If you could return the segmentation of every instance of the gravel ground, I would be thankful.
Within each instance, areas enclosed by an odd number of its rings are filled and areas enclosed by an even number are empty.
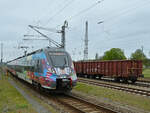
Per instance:
[[[33,107],[38,113],[52,113],[48,110],[42,105],[35,100],[27,94],[21,89],[18,87],[14,81],[9,79],[10,84],[15,87],[18,91],[20,93],[24,96],[24,97]]]

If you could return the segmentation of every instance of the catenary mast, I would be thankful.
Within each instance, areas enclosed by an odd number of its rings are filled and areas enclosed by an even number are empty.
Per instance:
[[[84,47],[84,60],[88,60],[88,21],[86,21],[86,29],[85,34]]]

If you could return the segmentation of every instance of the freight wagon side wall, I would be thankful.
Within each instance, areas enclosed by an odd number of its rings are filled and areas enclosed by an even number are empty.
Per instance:
[[[77,74],[84,75],[88,75],[92,76],[96,75],[100,76],[104,75],[103,76],[115,77],[126,78],[130,76],[140,77],[138,76],[142,75],[142,61],[136,60],[121,60],[119,61],[106,61],[90,62],[74,62],[75,67],[76,71]]]
[[[140,69],[139,68],[138,73],[141,77],[142,76],[143,66],[143,62],[141,61],[138,62],[138,66]]]
[[[100,66],[98,69],[98,71],[99,69],[98,74],[102,74],[103,76],[118,77],[126,78],[130,76],[140,77],[138,76],[142,75],[142,61],[132,60],[121,60],[119,61],[107,61],[99,62]]]
[[[128,66],[128,74],[129,76],[133,76],[140,77],[142,74],[142,68],[143,66],[142,61],[138,61],[134,60],[135,61],[129,61]]]
[[[74,64],[75,70],[77,75],[79,75],[83,73],[83,69],[82,62],[74,62]]]

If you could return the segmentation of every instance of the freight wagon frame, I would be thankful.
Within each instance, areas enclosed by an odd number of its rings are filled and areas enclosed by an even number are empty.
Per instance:
[[[85,76],[89,78],[94,78],[98,77],[99,78],[104,77],[108,77],[115,78],[115,80],[119,82],[121,80],[125,82],[127,82],[129,80],[133,82],[133,83],[136,82],[136,81],[138,77],[142,77],[142,61],[140,60],[113,60],[111,61],[82,61],[74,62],[75,69],[78,76],[81,77],[85,77]]]

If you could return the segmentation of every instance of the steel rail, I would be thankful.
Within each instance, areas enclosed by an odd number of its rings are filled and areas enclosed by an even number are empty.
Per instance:
[[[60,103],[62,104],[60,105],[65,105],[66,109],[67,108],[69,107],[72,112],[75,113],[117,113],[117,111],[113,111],[113,110],[108,108],[108,106],[101,106],[83,99],[79,97],[71,95],[71,94],[55,95],[49,95],[51,94],[47,91],[43,91],[26,82],[21,79],[20,79],[15,76],[16,77],[12,77],[13,80],[18,81],[25,86],[26,86],[27,89],[34,94],[34,96],[38,97],[39,98],[44,102],[49,105],[55,108],[57,109],[55,110],[59,110],[65,113],[67,111],[61,108],[60,110],[55,104],[49,101],[53,98],[57,104]]]
[[[84,79],[78,78],[78,82],[86,83],[89,84],[98,86],[105,87],[118,90],[124,91],[132,93],[139,94],[143,96],[150,96],[150,91],[141,89],[134,88],[123,86],[112,84],[108,83],[104,83],[96,81],[90,80],[91,79],[87,80],[89,79]]]
[[[74,109],[78,110],[80,113],[116,113],[118,112],[108,108],[108,105],[107,107],[105,106],[101,106],[99,105],[86,100],[80,97],[75,96],[71,94],[67,95],[69,94],[65,94],[64,98],[58,98],[58,99],[61,103],[73,108]]]

